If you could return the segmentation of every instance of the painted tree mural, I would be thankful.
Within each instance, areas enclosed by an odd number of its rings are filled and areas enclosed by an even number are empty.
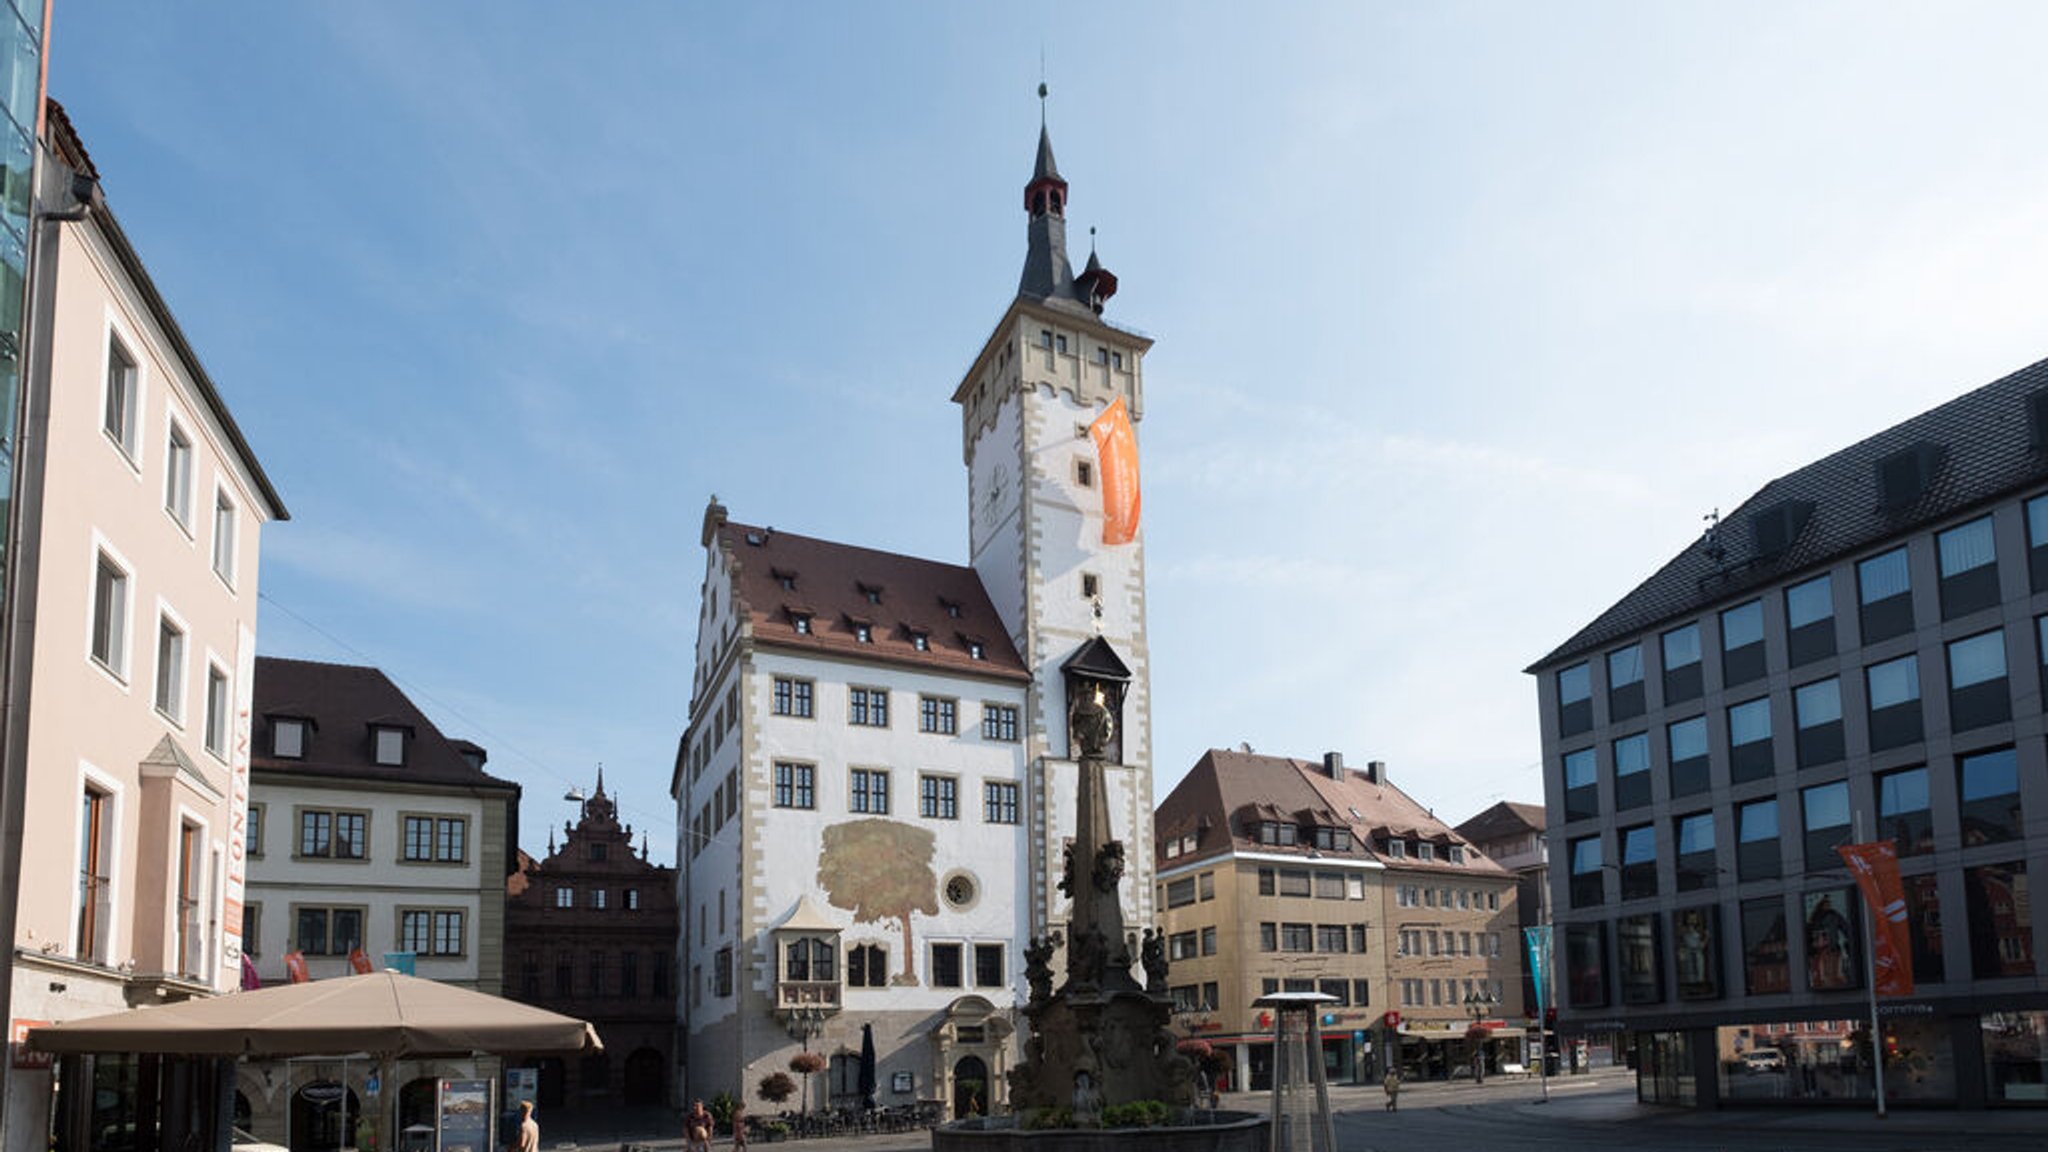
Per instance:
[[[915,984],[911,913],[938,914],[937,880],[933,867],[936,837],[930,830],[885,819],[870,818],[836,824],[825,829],[817,876],[818,885],[832,905],[851,912],[858,922],[877,923],[893,919],[901,924],[903,969],[891,983]]]

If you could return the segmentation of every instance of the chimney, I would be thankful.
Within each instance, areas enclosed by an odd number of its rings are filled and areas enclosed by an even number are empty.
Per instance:
[[[1323,764],[1326,775],[1332,779],[1341,781],[1344,777],[1344,762],[1343,753],[1336,751],[1328,751],[1323,758]]]
[[[1368,782],[1378,785],[1383,785],[1387,783],[1386,765],[1384,761],[1374,760],[1368,761],[1364,775]]]

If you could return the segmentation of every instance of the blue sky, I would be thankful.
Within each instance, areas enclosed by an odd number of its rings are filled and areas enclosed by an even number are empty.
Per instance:
[[[1662,4],[1151,4],[93,3],[59,0],[50,77],[101,168],[107,194],[294,513],[263,537],[263,652],[384,666],[447,730],[491,748],[492,770],[527,785],[523,842],[537,849],[599,764],[659,860],[674,856],[667,778],[688,707],[704,501],[715,491],[739,519],[961,563],[968,528],[953,387],[1013,293],[1025,242],[1021,195],[1035,145],[1041,53],[1077,249],[1092,225],[1122,286],[1109,318],[1155,336],[1141,436],[1160,795],[1211,745],[1388,761],[1393,778],[1454,822],[1499,798],[1541,799],[1533,684],[1521,672],[1769,478],[2048,353],[2048,153],[2038,148],[2048,10],[2034,5]]]

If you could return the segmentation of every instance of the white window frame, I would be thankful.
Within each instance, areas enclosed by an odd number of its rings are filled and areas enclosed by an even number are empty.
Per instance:
[[[305,759],[306,739],[310,725],[305,719],[296,717],[276,717],[270,720],[271,740],[269,755],[275,758],[301,760]],[[280,749],[278,736],[283,725],[294,726],[298,732],[298,751],[294,753],[286,753]]]
[[[122,459],[140,480],[144,463],[145,419],[148,378],[145,356],[137,351],[143,344],[111,309],[107,312],[101,348],[102,358],[100,369],[100,402],[96,422],[102,435],[117,448]],[[113,350],[117,344],[132,365],[132,393],[127,397],[126,426],[118,438],[106,428],[106,406],[112,379]]]
[[[189,702],[189,677],[191,629],[183,617],[162,598],[157,599],[159,628],[153,647],[153,676],[151,688],[151,701],[158,714],[180,729],[185,728]],[[169,624],[178,631],[180,637],[177,669],[169,708],[164,707],[160,698],[164,675],[161,636],[165,624]]]
[[[403,728],[389,725],[372,725],[373,763],[379,766],[392,767],[403,767],[406,761],[406,734]],[[384,755],[384,740],[388,736],[395,740],[396,758],[387,760]]]
[[[165,480],[164,511],[189,542],[195,538],[192,520],[197,484],[197,455],[195,439],[175,410],[167,406],[164,439],[165,446],[164,471]],[[181,439],[183,443],[182,489],[176,482],[182,475],[177,469],[179,455],[176,448]]]
[[[87,612],[85,616],[86,640],[85,650],[90,663],[108,675],[125,691],[129,691],[131,679],[135,590],[135,566],[99,532],[94,529],[86,590]],[[111,638],[113,662],[102,661],[94,650],[94,633],[96,629],[99,576],[102,559],[120,571],[121,600],[115,633]]]
[[[110,911],[101,931],[101,943],[95,954],[110,958],[122,955],[123,944],[119,934],[122,917],[113,911],[121,907],[121,880],[124,864],[121,853],[125,843],[120,828],[124,810],[124,793],[119,780],[102,772],[89,762],[81,760],[73,792],[74,799],[81,803],[86,789],[90,788],[107,796],[107,815],[105,821],[107,883],[105,901]],[[66,938],[70,955],[82,961],[92,962],[95,957],[79,955],[77,927],[80,911],[77,879],[71,878],[70,919],[67,924]],[[74,872],[83,847],[77,840],[78,824],[74,807],[72,825],[73,837],[71,859]]]
[[[239,558],[239,528],[240,502],[225,484],[216,483],[212,526],[211,561],[214,573],[232,593],[236,588],[236,575]],[[227,530],[222,532],[224,511]]]
[[[233,674],[228,664],[209,648],[206,654],[207,682],[202,723],[202,743],[209,754],[223,761],[227,759],[229,742],[231,738],[236,700]],[[222,690],[222,708],[217,718],[213,708],[213,686],[215,673],[219,674]]]

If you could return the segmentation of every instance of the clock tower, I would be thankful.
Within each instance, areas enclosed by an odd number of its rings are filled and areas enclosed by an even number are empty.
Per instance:
[[[1058,889],[1064,845],[1073,834],[1077,750],[1067,733],[1070,704],[1079,694],[1101,688],[1116,725],[1106,775],[1113,835],[1126,843],[1125,922],[1134,930],[1153,923],[1149,666],[1144,605],[1143,531],[1123,544],[1105,544],[1104,476],[1089,426],[1120,398],[1134,426],[1143,416],[1142,360],[1152,341],[1103,319],[1118,282],[1091,251],[1082,273],[1074,274],[1065,247],[1068,185],[1057,170],[1049,133],[1042,124],[1033,172],[1024,192],[1028,245],[1018,290],[952,397],[962,410],[964,455],[969,474],[971,563],[1032,677],[1024,726],[1032,855],[1026,891],[1032,934],[1065,927],[1069,901]]]

